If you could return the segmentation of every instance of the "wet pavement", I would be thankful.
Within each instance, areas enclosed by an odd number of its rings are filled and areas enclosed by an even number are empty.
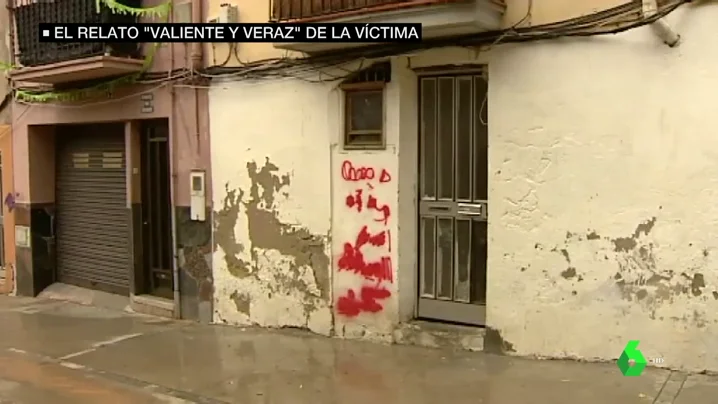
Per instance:
[[[416,404],[446,402],[454,404],[605,404],[652,403],[705,404],[718,402],[718,378],[649,368],[641,377],[623,377],[614,364],[593,364],[565,361],[537,361],[474,353],[406,346],[390,346],[320,337],[297,331],[275,331],[206,325],[162,319],[59,301],[0,296],[0,322],[4,330],[0,339],[0,403],[36,404],[44,403],[214,403],[263,404]]]

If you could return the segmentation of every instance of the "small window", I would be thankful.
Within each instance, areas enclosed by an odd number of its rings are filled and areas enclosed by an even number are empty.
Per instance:
[[[391,62],[377,62],[366,68],[354,73],[342,83],[341,87],[344,91],[344,147],[348,149],[385,149],[384,118],[384,91],[386,84],[391,81]]]
[[[344,87],[345,102],[345,148],[384,148],[384,82],[379,83],[361,83],[361,86]]]

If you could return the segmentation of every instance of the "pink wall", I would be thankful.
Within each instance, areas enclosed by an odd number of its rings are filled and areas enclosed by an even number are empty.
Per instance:
[[[178,43],[176,44],[161,44],[155,55],[154,62],[150,70],[154,72],[165,71],[171,71],[175,69],[187,68],[191,66],[189,57],[190,53],[191,44],[186,44]],[[180,2],[173,2],[173,15],[169,16],[176,22],[192,22],[183,20],[191,17],[190,6],[186,6]],[[166,0],[146,0],[143,4],[144,7],[152,7],[166,3]],[[154,45],[152,44],[145,44],[143,46],[145,53]],[[147,20],[144,22],[159,22],[156,20]]]
[[[0,294],[6,294],[12,292],[14,285],[15,268],[16,264],[15,253],[15,221],[14,214],[8,205],[3,204],[1,208],[3,211],[3,224],[4,236],[2,240],[3,244],[5,264],[5,278],[4,282],[0,282]],[[11,127],[8,125],[0,125],[0,155],[2,159],[2,174],[0,178],[2,182],[2,199],[9,193],[14,191],[13,177],[12,144]]]
[[[69,104],[55,105],[31,105],[16,103],[13,107],[13,149],[15,164],[15,190],[19,193],[18,202],[46,202],[44,196],[36,198],[30,193],[29,126],[40,125],[94,123],[113,121],[125,121],[156,118],[169,118],[172,137],[174,188],[175,205],[189,206],[189,172],[193,169],[203,169],[207,171],[207,195],[208,207],[211,202],[211,194],[208,114],[206,90],[183,87],[178,88],[168,85],[159,88],[136,86],[116,92],[114,99],[98,101],[81,106]],[[154,112],[143,114],[142,109],[144,102],[141,97],[142,93],[153,95]],[[47,171],[54,171],[54,167],[47,167]]]
[[[15,158],[15,188],[19,194],[18,202],[46,202],[47,196],[35,189],[35,197],[30,191],[29,126],[38,125],[74,124],[164,118],[169,118],[172,144],[172,170],[174,181],[174,200],[176,205],[189,206],[189,172],[194,169],[204,169],[207,174],[207,205],[211,206],[211,196],[208,105],[207,90],[165,84],[157,86],[132,86],[115,92],[112,98],[84,104],[34,105],[15,103],[12,110],[13,134],[13,151]],[[151,71],[156,72],[166,72],[169,76],[174,71],[191,67],[191,44],[163,44],[157,49]],[[173,2],[172,22],[192,22],[192,2],[201,0],[189,0],[184,2]],[[153,95],[154,112],[142,113],[144,93]],[[144,5],[150,7],[162,4],[168,0],[148,0]],[[203,11],[207,8],[206,1],[201,1]],[[48,171],[54,174],[54,167],[47,166]],[[154,44],[145,44],[146,51]],[[32,141],[42,143],[42,138],[36,139]]]

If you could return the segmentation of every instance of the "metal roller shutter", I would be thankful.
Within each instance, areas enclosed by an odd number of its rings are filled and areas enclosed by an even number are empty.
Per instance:
[[[129,276],[131,265],[130,242],[130,223],[128,210],[126,206],[126,186],[124,130],[122,125],[108,124],[67,128],[57,135],[57,190],[56,197],[57,265],[59,281],[114,293],[129,294]]]

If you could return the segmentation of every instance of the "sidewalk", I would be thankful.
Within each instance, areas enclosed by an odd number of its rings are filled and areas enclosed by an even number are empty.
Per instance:
[[[706,404],[718,402],[718,378],[649,369],[641,377],[623,377],[614,364],[592,364],[564,361],[536,361],[465,352],[454,352],[406,346],[391,346],[318,337],[299,331],[273,331],[202,325],[143,316],[57,301],[0,296],[0,321],[4,331],[0,337],[0,403],[34,404],[95,403],[141,403],[336,404],[434,404],[439,403],[466,404],[614,404],[647,403]]]

